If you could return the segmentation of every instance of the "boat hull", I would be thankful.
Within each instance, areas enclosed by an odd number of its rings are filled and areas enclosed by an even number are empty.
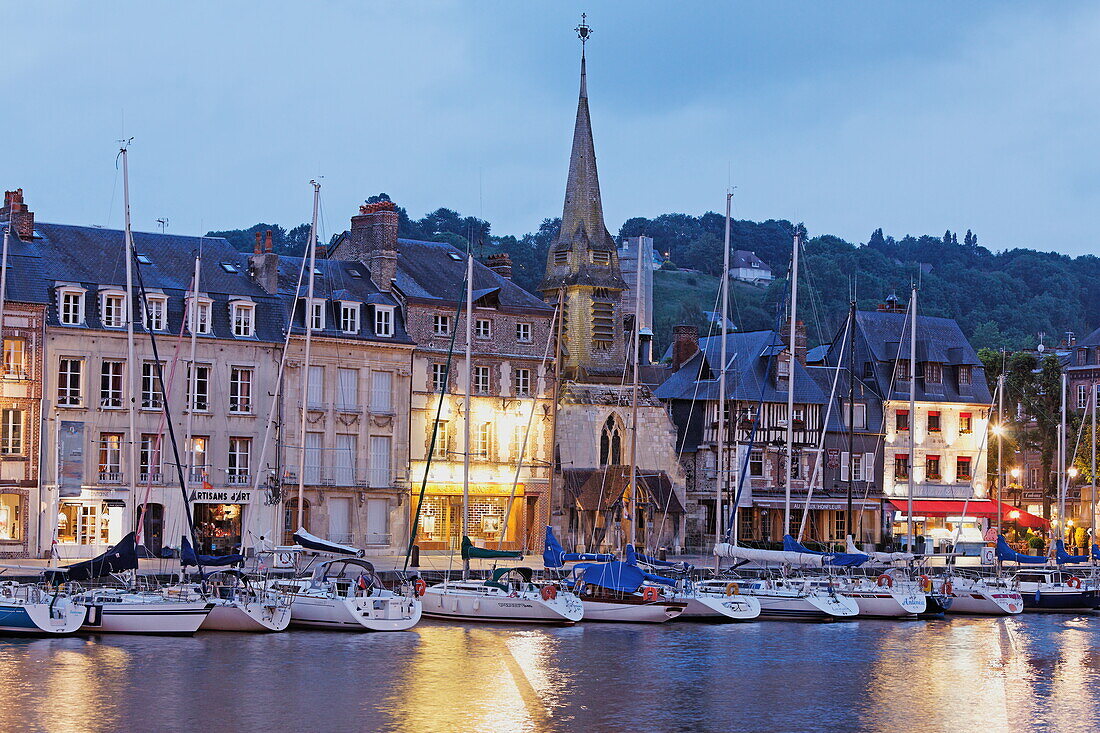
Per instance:
[[[216,602],[199,629],[205,631],[268,632],[284,631],[289,626],[291,619],[291,610],[289,606],[273,605],[262,605],[258,603],[241,604],[233,601],[220,602]]]
[[[1097,593],[1093,590],[1084,590],[1068,588],[1053,588],[1036,591],[1020,591],[1025,612],[1080,612],[1096,610],[1097,605]]]
[[[0,634],[9,635],[63,635],[75,633],[84,622],[87,610],[82,604],[70,604],[66,601],[62,607],[55,606],[51,611],[49,603],[37,603],[21,604],[0,603]]]
[[[410,629],[420,622],[422,611],[422,603],[399,596],[372,596],[345,598],[320,595],[297,594],[293,597],[290,608],[291,617],[290,624],[294,626],[349,631],[402,631]]]
[[[858,613],[859,617],[884,618],[913,618],[925,612],[927,608],[926,597],[922,594],[918,594],[865,591],[846,591],[845,595],[855,600],[858,607]]]
[[[726,595],[697,594],[677,596],[676,600],[686,604],[685,608],[677,618],[684,620],[731,620],[744,621],[756,619],[760,614],[760,603],[755,597],[740,594]]]
[[[569,625],[581,620],[583,611],[579,604],[567,602],[565,592],[548,601],[540,597],[519,596],[515,597],[470,593],[448,589],[441,585],[428,588],[423,597],[424,615],[437,618],[469,621]]]
[[[1016,592],[999,590],[995,591],[967,590],[955,589],[952,594],[950,607],[947,611],[952,614],[977,615],[1014,615],[1024,612],[1024,603],[1021,594]]]
[[[87,604],[87,617],[80,630],[86,632],[165,635],[190,635],[195,633],[212,610],[213,604],[204,600],[195,601],[95,603]]]
[[[656,601],[641,603],[635,603],[611,600],[595,600],[583,599],[584,621],[631,623],[664,623],[680,616],[686,606],[683,602]]]
[[[761,610],[759,618],[769,620],[787,620],[821,622],[856,617],[859,611],[858,604],[852,599],[838,595],[815,595],[773,594],[763,590],[744,591],[759,601]]]

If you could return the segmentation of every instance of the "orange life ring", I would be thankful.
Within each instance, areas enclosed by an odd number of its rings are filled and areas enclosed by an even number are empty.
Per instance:
[[[942,587],[942,591],[943,595],[948,596],[953,596],[953,584],[950,580],[946,580]]]
[[[1075,576],[1069,578],[1066,582],[1067,586],[1072,588],[1079,589],[1082,587],[1082,580]]]
[[[425,581],[421,578],[417,578],[414,582],[414,588],[417,596],[422,597],[426,594],[427,585]]]
[[[926,593],[932,591],[932,579],[927,575],[923,574],[919,576],[921,590]]]
[[[554,583],[541,587],[540,595],[544,601],[550,601],[555,599],[557,595],[558,589]]]
[[[877,577],[876,583],[880,587],[885,587],[892,588],[894,584],[894,580],[891,576],[884,574]]]
[[[643,600],[647,602],[656,602],[660,596],[660,592],[656,587],[648,586],[643,589],[642,596]]]

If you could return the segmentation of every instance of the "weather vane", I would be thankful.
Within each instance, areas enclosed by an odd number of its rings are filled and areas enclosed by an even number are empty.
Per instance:
[[[582,13],[582,19],[580,24],[575,29],[579,37],[582,41],[582,50],[592,32],[592,28],[586,23],[586,13]]]

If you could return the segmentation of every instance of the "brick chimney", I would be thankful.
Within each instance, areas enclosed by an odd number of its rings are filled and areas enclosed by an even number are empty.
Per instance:
[[[498,253],[487,256],[485,265],[502,277],[506,279],[510,280],[512,276],[512,262],[509,254],[505,253]]]
[[[262,235],[260,231],[256,231],[255,234],[254,255],[260,255],[262,252]]]
[[[23,199],[23,192],[21,188],[13,191],[6,191],[4,195],[4,204],[0,211],[0,220],[10,221],[14,233],[23,241],[29,241],[33,239],[34,225],[34,213],[29,211]]]
[[[699,351],[699,344],[698,327],[690,325],[678,325],[673,327],[672,370],[674,371],[691,358]]]
[[[797,321],[795,328],[795,358],[805,367],[807,358],[807,340],[805,324],[801,321]],[[790,342],[790,328],[788,320],[781,329],[782,342],[784,346],[788,346]]]
[[[360,213],[352,218],[350,230],[343,254],[345,258],[359,260],[367,265],[372,282],[383,292],[392,290],[392,281],[396,277],[397,263],[398,214],[395,203],[383,201],[360,206]]]
[[[273,252],[272,230],[267,230],[265,240],[264,250],[261,254],[260,247],[261,233],[256,231],[256,241],[254,253],[249,259],[250,274],[260,287],[269,294],[276,294],[278,290],[278,270],[279,256]]]

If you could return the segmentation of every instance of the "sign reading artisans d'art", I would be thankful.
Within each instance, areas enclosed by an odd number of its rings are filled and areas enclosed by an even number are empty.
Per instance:
[[[189,501],[203,503],[240,504],[249,504],[252,500],[252,490],[220,489],[202,489],[192,491],[189,497]]]
[[[79,421],[61,421],[59,428],[58,451],[58,485],[60,497],[80,497],[84,470],[84,423]]]

